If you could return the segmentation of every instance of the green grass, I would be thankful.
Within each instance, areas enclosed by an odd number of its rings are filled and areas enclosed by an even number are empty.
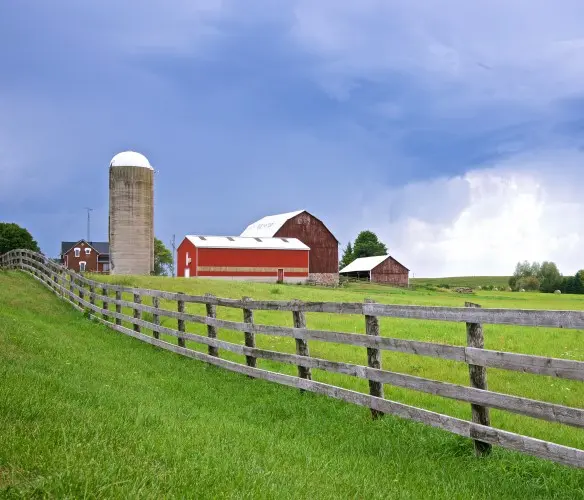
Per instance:
[[[508,288],[509,276],[467,276],[465,277],[455,277],[433,278],[418,278],[410,279],[410,284],[418,286],[440,286],[445,284],[453,288],[456,287],[467,287],[474,288],[490,286],[502,289]]]
[[[40,497],[65,498],[189,498],[581,498],[584,494],[584,472],[500,449],[485,459],[474,459],[470,440],[390,416],[373,422],[365,409],[320,396],[252,379],[175,355],[114,332],[87,319],[20,272],[0,273],[0,496],[5,498]],[[351,300],[370,295],[381,301],[461,302],[461,296],[390,293],[372,288],[336,290],[281,286],[277,298],[325,298],[329,300]],[[141,278],[132,282],[190,292],[215,291],[216,295],[274,297],[272,286]],[[439,325],[416,326],[384,321],[384,334],[423,338],[464,340],[459,325],[452,329]],[[582,358],[582,332],[561,331],[555,339],[548,339],[553,330],[542,329],[538,331],[543,344],[535,349],[571,350],[568,357]],[[567,391],[557,381],[540,376],[540,386],[557,385],[543,393],[582,404],[581,387],[575,385]],[[350,330],[356,319],[309,315],[309,323]],[[346,351],[311,343],[313,352],[363,361],[365,350]],[[421,364],[419,370],[451,377],[443,362],[440,368]],[[570,429],[563,435],[566,441],[581,442],[581,431]],[[502,335],[525,344],[523,335],[513,331]],[[285,317],[256,314],[256,320],[279,321]],[[411,397],[386,387],[388,397]],[[500,343],[501,331],[487,337],[490,343]],[[485,295],[477,298],[497,303],[498,297]],[[412,371],[416,367],[413,360],[402,367]],[[328,374],[315,373],[315,379],[325,380]],[[395,360],[384,352],[385,365]],[[287,351],[294,341],[285,338]]]

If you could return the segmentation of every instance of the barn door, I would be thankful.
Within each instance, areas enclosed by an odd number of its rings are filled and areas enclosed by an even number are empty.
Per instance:
[[[277,279],[278,283],[282,283],[284,280],[284,270],[282,269],[278,269],[277,274]]]
[[[185,272],[184,274],[185,278],[189,278],[190,276],[190,268],[188,267],[185,268]]]

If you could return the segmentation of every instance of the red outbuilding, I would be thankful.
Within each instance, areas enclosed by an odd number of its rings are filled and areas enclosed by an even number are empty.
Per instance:
[[[309,274],[309,247],[295,238],[209,236],[187,235],[177,249],[177,276],[272,282],[306,282]]]

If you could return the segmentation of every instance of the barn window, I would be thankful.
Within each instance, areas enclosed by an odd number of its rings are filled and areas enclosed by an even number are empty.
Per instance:
[[[86,262],[84,261],[80,261],[79,266],[80,271],[84,272],[86,269]]]
[[[91,253],[91,248],[85,248],[85,253],[86,255],[90,255]]]
[[[75,257],[80,257],[80,253],[81,249],[79,248],[75,248],[74,251]]]

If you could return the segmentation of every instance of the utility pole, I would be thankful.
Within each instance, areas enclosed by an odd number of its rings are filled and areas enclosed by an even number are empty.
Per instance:
[[[175,234],[173,234],[171,242],[172,252],[172,261],[173,259],[172,268],[172,276],[175,277],[176,277],[175,270],[175,261],[176,249],[175,238]]]
[[[90,243],[91,241],[90,231],[91,217],[91,213],[93,210],[92,208],[86,207],[85,206],[85,210],[87,210],[87,242]]]

